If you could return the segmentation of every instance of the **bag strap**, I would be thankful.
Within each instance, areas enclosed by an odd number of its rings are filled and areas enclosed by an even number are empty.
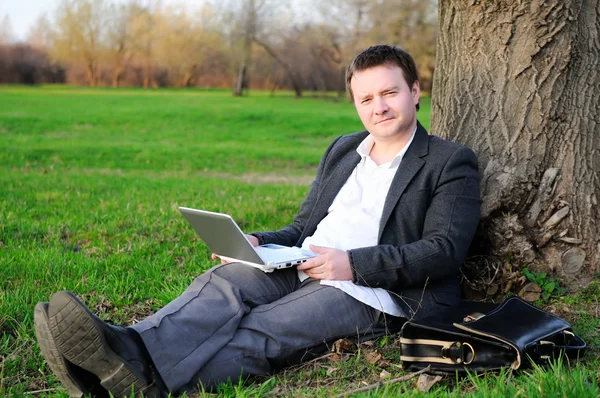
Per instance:
[[[428,339],[415,339],[400,337],[401,349],[401,354],[400,359],[404,362],[428,362],[454,365],[468,365],[475,359],[475,350],[472,345],[466,342],[454,341],[448,341]]]

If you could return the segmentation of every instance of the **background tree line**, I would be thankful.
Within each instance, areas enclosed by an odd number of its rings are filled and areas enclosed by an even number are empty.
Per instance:
[[[437,24],[437,0],[331,0],[327,2],[308,0],[301,4],[292,0],[232,0],[205,2],[195,9],[163,5],[160,1],[60,0],[51,15],[40,15],[24,42],[15,43],[11,38],[10,25],[6,16],[0,34],[0,83],[38,84],[43,83],[66,83],[91,86],[184,87],[231,87],[238,96],[247,88],[276,89],[293,89],[298,97],[304,92],[344,91],[344,71],[352,56],[370,44],[389,43],[401,46],[413,54],[421,70],[424,89],[430,90],[434,67]]]

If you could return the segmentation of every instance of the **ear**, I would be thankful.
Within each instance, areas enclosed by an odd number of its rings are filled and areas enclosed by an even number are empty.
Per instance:
[[[415,81],[412,86],[411,91],[413,97],[413,101],[414,105],[417,105],[419,103],[420,95],[420,85],[418,81]]]

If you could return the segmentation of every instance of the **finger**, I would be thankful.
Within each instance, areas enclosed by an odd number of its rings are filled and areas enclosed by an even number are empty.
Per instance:
[[[321,266],[323,263],[324,265],[324,260],[319,255],[318,257],[314,257],[299,265],[297,267],[298,270],[305,270],[310,269]]]
[[[252,245],[252,246],[256,247],[260,245],[259,244],[258,238],[252,235],[248,235],[248,233],[246,236],[248,240],[249,240]]]
[[[329,248],[318,246],[311,244],[309,246],[310,250],[314,252],[314,253],[323,254],[327,252]]]
[[[219,257],[214,253],[212,253],[211,256],[211,260],[215,260]]]
[[[297,266],[297,270],[305,271],[310,269],[314,267],[314,262],[311,258],[311,260],[307,260],[307,261]]]
[[[312,251],[321,255],[328,253],[333,248],[327,247],[314,245],[310,244],[309,247],[311,250]]]
[[[326,273],[320,268],[314,268],[304,272],[308,275],[308,276],[314,279],[325,279]]]

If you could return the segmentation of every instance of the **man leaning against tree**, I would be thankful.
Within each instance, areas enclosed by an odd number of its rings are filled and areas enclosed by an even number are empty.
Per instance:
[[[182,294],[153,315],[130,327],[111,326],[94,315],[71,292],[57,292],[48,303],[38,303],[35,310],[35,326],[40,348],[48,364],[72,396],[113,394],[118,397],[134,392],[156,397],[201,389],[210,390],[229,379],[234,383],[251,375],[267,375],[327,351],[330,344],[339,338],[370,339],[398,330],[407,319],[421,317],[457,303],[461,297],[459,270],[478,225],[480,210],[479,180],[476,155],[469,149],[428,134],[417,120],[420,92],[417,69],[411,55],[398,47],[379,45],[368,48],[355,57],[346,71],[346,88],[366,131],[337,137],[325,151],[310,190],[292,223],[277,231],[252,233],[248,236],[253,245],[272,243],[305,248],[319,254],[301,265],[268,273],[240,263],[219,264],[198,277]]]

